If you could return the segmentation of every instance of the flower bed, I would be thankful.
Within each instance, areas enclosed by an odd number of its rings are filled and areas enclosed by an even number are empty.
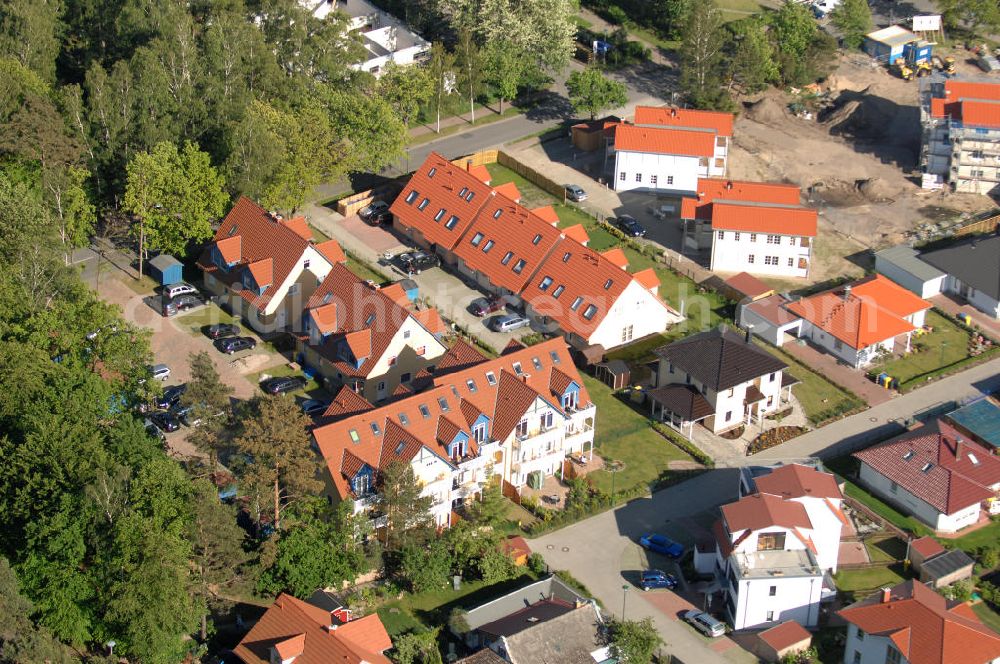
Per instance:
[[[806,427],[798,426],[781,426],[766,431],[756,437],[750,444],[747,449],[748,456],[779,445],[800,435],[808,430]]]

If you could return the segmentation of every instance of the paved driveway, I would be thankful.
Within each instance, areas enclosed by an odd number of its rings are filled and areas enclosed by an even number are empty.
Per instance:
[[[552,570],[566,569],[582,582],[603,604],[607,612],[620,618],[624,601],[626,618],[633,619],[649,616],[668,645],[664,648],[685,663],[736,662],[757,662],[756,658],[740,648],[728,637],[709,641],[680,620],[680,614],[694,607],[677,593],[662,590],[643,593],[634,585],[640,571],[647,563],[644,553],[635,542],[642,533],[651,530],[670,530],[674,525],[737,498],[738,475],[736,470],[723,469],[711,471],[689,481],[659,492],[648,498],[635,500],[617,510],[607,512],[529,542],[531,549],[542,554]]]

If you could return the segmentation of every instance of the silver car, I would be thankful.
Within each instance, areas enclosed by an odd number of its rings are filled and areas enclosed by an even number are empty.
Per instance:
[[[170,377],[171,371],[168,365],[164,364],[157,364],[150,367],[153,378],[162,381],[166,381]]]
[[[510,314],[491,319],[491,326],[494,331],[499,332],[510,332],[530,325],[530,320],[517,314]]]
[[[191,294],[197,294],[198,292],[194,286],[183,282],[164,286],[163,293],[167,298],[172,299],[180,295]]]
[[[718,637],[724,635],[726,631],[726,625],[707,613],[695,610],[690,610],[684,613],[684,619],[702,633],[709,637]]]

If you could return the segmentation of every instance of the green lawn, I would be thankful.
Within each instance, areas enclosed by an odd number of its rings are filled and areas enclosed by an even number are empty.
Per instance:
[[[906,555],[907,549],[906,543],[897,537],[879,538],[880,539],[870,538],[865,541],[865,545],[872,562],[884,562],[889,563],[904,559]]]
[[[347,265],[348,269],[363,280],[370,280],[378,284],[384,284],[391,281],[385,274],[374,269],[367,264],[352,256],[347,256]]]
[[[332,238],[326,234],[315,226],[309,223],[309,227],[315,239],[316,243],[321,243],[327,241]]]
[[[866,592],[882,587],[895,585],[907,579],[901,573],[902,571],[898,565],[857,569],[841,569],[833,576],[839,591],[851,593],[859,593],[857,599],[864,597]]]
[[[235,322],[243,327],[241,322],[219,307],[213,304],[207,304],[190,312],[177,315],[176,321],[184,330],[195,336],[202,336],[204,327],[216,324],[230,324]]]
[[[912,338],[911,345],[924,347],[924,349],[899,358],[888,361],[879,367],[879,371],[884,371],[902,383],[942,367],[950,365],[968,356],[969,333],[951,321],[933,311],[928,311],[925,324],[933,328],[933,332]]]
[[[985,602],[979,602],[971,606],[972,609],[982,622],[996,632],[1000,632],[1000,615],[995,611]]]
[[[583,381],[592,401],[597,407],[598,416],[596,420],[595,451],[603,457],[625,462],[625,468],[615,474],[615,491],[651,482],[667,470],[669,462],[675,460],[691,460],[688,455],[667,441],[649,426],[649,418],[637,412],[614,396],[609,387],[589,376],[583,374]],[[610,471],[595,471],[588,475],[600,489],[610,492],[612,479]]]
[[[511,182],[515,184],[522,196],[521,204],[529,209],[546,205],[554,205],[562,202],[545,191],[510,169],[497,163],[486,164],[487,169],[492,177],[490,186],[494,187]]]
[[[894,508],[868,492],[847,478],[853,475],[857,461],[849,457],[839,457],[825,462],[826,467],[844,479],[846,495],[860,502],[877,514],[897,527],[910,532],[918,537],[932,534],[931,530],[924,524],[915,518],[904,515]]]
[[[768,351],[789,365],[789,373],[802,382],[792,388],[793,393],[799,401],[808,419],[814,423],[827,419],[836,412],[843,412],[863,405],[862,401],[816,373],[808,369],[797,360],[781,350],[771,346],[766,346]]]
[[[460,590],[456,591],[450,585],[445,588],[414,594],[406,593],[401,599],[390,601],[379,607],[377,611],[391,637],[409,631],[447,625],[449,615],[454,608],[471,608],[501,596],[530,583],[538,579],[529,570],[522,568],[522,576],[499,584],[488,585],[481,581],[462,582]]]
[[[269,377],[280,377],[296,375],[301,376],[301,370],[297,370],[292,368],[286,363],[269,367],[257,372],[248,375],[247,379],[253,383],[258,385],[263,380],[262,376],[266,374]],[[316,379],[310,379],[302,389],[287,393],[292,397],[311,398],[329,398],[329,395]]]
[[[989,525],[981,528],[968,534],[952,540],[951,543],[955,546],[969,553],[973,552],[980,547],[984,546],[995,545],[1000,539],[1000,521],[994,521]]]

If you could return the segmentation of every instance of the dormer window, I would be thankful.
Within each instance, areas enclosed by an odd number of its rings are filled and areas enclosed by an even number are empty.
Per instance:
[[[412,190],[407,196],[405,200],[406,204],[411,204],[415,201],[419,194],[417,190]]]
[[[570,391],[563,395],[561,400],[563,408],[567,410],[573,409],[577,406],[579,393],[576,391]]]
[[[480,423],[472,428],[473,439],[478,443],[476,444],[481,444],[485,442],[487,437],[487,427],[486,423]]]

